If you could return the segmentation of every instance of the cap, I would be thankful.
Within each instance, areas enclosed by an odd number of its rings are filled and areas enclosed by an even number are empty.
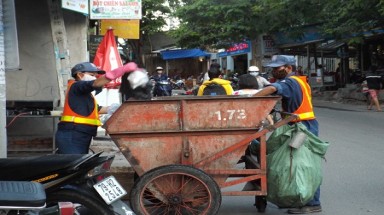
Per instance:
[[[71,75],[74,76],[79,72],[94,72],[99,74],[103,74],[106,72],[96,67],[93,63],[87,62],[83,62],[74,66],[71,70]]]
[[[159,66],[160,67],[156,67],[156,71],[159,70],[163,70],[163,68]]]
[[[264,66],[267,67],[279,67],[285,65],[295,65],[296,63],[296,58],[295,60],[294,56],[284,55],[276,55],[272,56],[272,61],[268,64]]]
[[[248,69],[249,72],[258,72],[259,70],[260,69],[256,66],[250,66]]]

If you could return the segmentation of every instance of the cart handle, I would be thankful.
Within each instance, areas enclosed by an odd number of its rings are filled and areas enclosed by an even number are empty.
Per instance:
[[[268,129],[269,131],[273,131],[279,127],[299,118],[298,115],[291,113],[278,111],[282,114],[286,114],[284,118],[281,120],[272,125],[269,125],[264,128]]]

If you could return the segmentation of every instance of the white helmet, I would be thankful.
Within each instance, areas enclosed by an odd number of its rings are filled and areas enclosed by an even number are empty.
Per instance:
[[[160,66],[158,66],[157,68],[156,66],[156,71],[158,70],[162,70],[164,69]]]
[[[248,72],[259,72],[259,68],[256,66],[251,66],[248,68]]]

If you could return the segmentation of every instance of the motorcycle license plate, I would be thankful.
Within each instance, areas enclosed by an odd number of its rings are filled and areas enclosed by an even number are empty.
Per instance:
[[[103,199],[108,205],[126,195],[127,193],[125,190],[119,183],[115,178],[114,176],[110,176],[94,185],[94,187]]]

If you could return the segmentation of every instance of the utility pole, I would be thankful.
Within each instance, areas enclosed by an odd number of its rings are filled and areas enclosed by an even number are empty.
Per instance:
[[[67,40],[67,35],[65,27],[64,22],[62,11],[59,0],[47,0],[49,9],[50,15],[52,34],[56,64],[56,71],[59,89],[60,101],[60,107],[64,106],[65,97],[65,93],[67,85],[67,82],[70,77],[70,60],[68,47]]]
[[[6,158],[7,156],[7,135],[5,125],[6,127],[6,93],[5,72],[5,52],[4,33],[3,12],[3,0],[0,0],[0,158]]]

